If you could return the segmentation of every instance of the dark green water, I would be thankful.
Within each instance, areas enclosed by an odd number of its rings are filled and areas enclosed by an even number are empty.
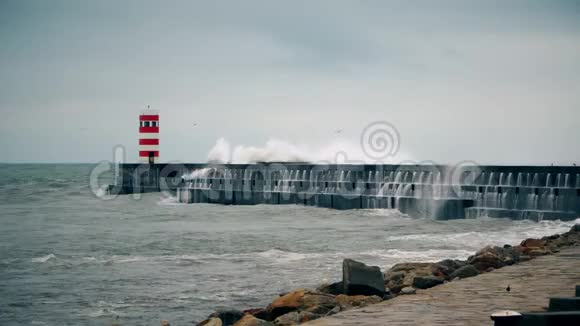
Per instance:
[[[93,194],[89,186],[89,176],[93,165],[0,165],[0,325],[110,325],[118,315],[121,325],[159,325],[159,320],[167,319],[177,326],[201,320],[215,308],[224,307],[246,308],[264,306],[280,292],[339,279],[342,259],[348,257],[386,268],[400,261],[430,261],[445,258],[465,258],[477,249],[487,244],[517,243],[523,238],[567,231],[574,222],[533,222],[486,218],[455,221],[437,221],[409,218],[390,210],[367,210],[337,211],[319,208],[294,206],[247,206],[181,205],[159,194],[147,194],[138,199],[128,195],[105,201]]]

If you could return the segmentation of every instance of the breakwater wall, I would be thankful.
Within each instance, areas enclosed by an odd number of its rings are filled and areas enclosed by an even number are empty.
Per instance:
[[[580,216],[580,167],[570,166],[491,166],[465,165],[452,166],[440,165],[335,165],[291,163],[265,163],[261,164],[123,164],[119,166],[115,184],[109,187],[109,192],[117,194],[163,191],[170,191],[183,203],[208,203],[232,205],[277,204],[296,204],[339,209],[397,209],[412,216],[446,219],[473,218],[483,216],[538,220],[545,219],[556,219],[571,220]]]

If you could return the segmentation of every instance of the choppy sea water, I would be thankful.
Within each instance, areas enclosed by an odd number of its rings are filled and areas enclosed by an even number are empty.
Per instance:
[[[89,186],[90,165],[0,165],[0,325],[109,325],[117,319],[123,325],[158,325],[160,319],[167,319],[177,326],[199,321],[218,307],[248,308],[264,306],[279,293],[299,287],[309,287],[340,279],[342,259],[348,257],[385,268],[402,261],[434,261],[446,258],[465,258],[484,245],[518,244],[523,238],[542,236],[566,231],[576,222],[534,222],[484,218],[469,220],[441,221],[408,218],[393,210],[360,210],[342,211],[300,206],[255,206],[183,205],[159,194],[147,194],[138,199],[126,195],[106,202],[91,193]]]

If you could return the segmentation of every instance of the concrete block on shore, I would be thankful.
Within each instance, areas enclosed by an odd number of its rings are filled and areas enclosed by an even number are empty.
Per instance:
[[[344,293],[348,295],[376,295],[382,298],[386,292],[385,284],[383,274],[378,266],[369,266],[363,263],[348,259],[343,260],[343,285]]]

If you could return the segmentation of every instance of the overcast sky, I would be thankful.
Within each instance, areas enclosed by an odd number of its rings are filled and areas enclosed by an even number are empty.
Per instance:
[[[388,120],[399,130],[401,152],[413,159],[452,163],[462,160],[503,164],[580,164],[580,1],[572,1],[202,1],[58,1],[0,0],[0,162],[95,162],[112,158],[112,147],[117,144],[126,146],[129,161],[137,160],[138,112],[148,104],[161,111],[161,161],[203,161],[220,136],[234,145],[262,146],[271,138],[302,146],[325,146],[339,140],[357,145],[362,128],[374,121]]]

